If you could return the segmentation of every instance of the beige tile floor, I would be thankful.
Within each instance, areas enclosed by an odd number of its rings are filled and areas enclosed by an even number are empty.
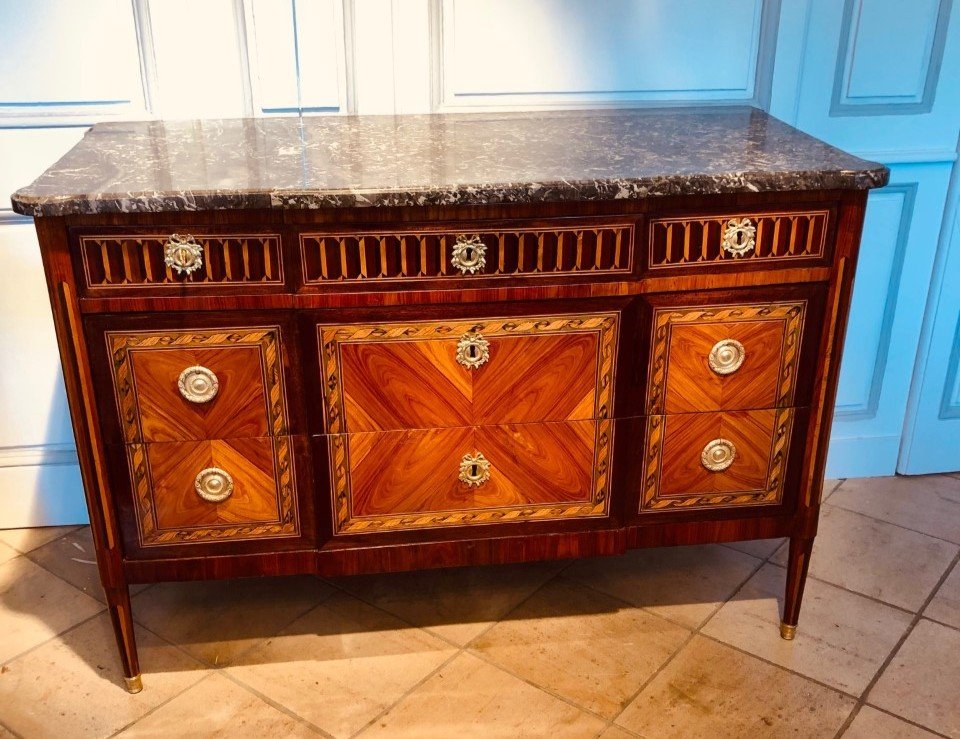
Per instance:
[[[797,639],[784,643],[777,631],[786,552],[781,541],[637,551],[618,558],[411,573],[324,581],[310,577],[206,583],[162,584],[135,589],[134,604],[145,689],[134,697],[123,692],[111,629],[96,576],[89,531],[84,527],[0,532],[0,737],[344,736],[427,737],[751,737],[960,737],[960,476],[847,480],[829,485]]]

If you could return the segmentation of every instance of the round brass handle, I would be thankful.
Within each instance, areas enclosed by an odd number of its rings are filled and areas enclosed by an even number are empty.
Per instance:
[[[712,371],[719,375],[729,375],[739,370],[745,359],[745,348],[740,342],[733,339],[723,339],[713,346],[708,356],[708,362]]]
[[[490,479],[491,469],[490,463],[481,452],[477,452],[465,454],[460,462],[459,473],[459,480],[469,486],[481,486]]]
[[[701,463],[708,470],[712,472],[717,472],[725,470],[731,466],[736,457],[736,450],[735,446],[731,441],[721,438],[717,438],[707,443],[701,453]]]
[[[756,227],[748,217],[740,219],[732,219],[727,222],[721,243],[723,249],[734,256],[742,256],[755,248],[756,244]]]
[[[209,502],[216,503],[224,501],[233,493],[234,483],[230,474],[220,468],[213,467],[202,470],[195,478],[195,489],[200,498]]]
[[[459,235],[456,240],[451,257],[452,264],[464,274],[472,274],[483,270],[486,263],[486,248],[478,235],[471,236]]]
[[[185,368],[178,377],[178,388],[181,395],[189,402],[200,404],[209,402],[217,395],[219,388],[219,381],[214,372],[207,368],[199,365]]]
[[[203,262],[203,251],[201,246],[192,235],[172,234],[164,248],[164,263],[180,274],[189,274],[199,269]]]
[[[472,332],[463,335],[457,344],[456,361],[469,369],[476,369],[488,361],[490,357],[489,342],[480,333]]]

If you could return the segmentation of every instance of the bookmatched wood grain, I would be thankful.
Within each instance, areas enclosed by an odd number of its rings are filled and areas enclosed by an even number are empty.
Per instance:
[[[711,410],[730,410],[769,407],[777,405],[780,378],[784,362],[786,336],[784,319],[705,322],[675,325],[671,328],[668,349],[664,411],[669,414]],[[711,369],[709,359],[711,351],[718,342],[727,339],[738,341],[744,348],[744,363],[731,374],[719,374]]]
[[[653,345],[651,350],[647,409],[650,415],[741,408],[761,408],[772,405],[787,406],[793,404],[807,300],[760,303],[721,301],[712,304],[656,308],[653,319]],[[745,359],[739,370],[727,375],[719,375],[709,367],[708,357],[713,345],[723,339],[736,339],[744,345]]]
[[[794,410],[789,408],[654,416],[647,419],[646,472],[641,510],[658,510],[677,507],[722,507],[780,503],[782,498],[785,471],[789,455]],[[711,471],[701,462],[701,453],[708,443],[719,438],[733,443],[736,451],[732,464],[723,471]]]
[[[359,433],[330,437],[333,459],[344,459],[333,467],[339,531],[349,533],[528,520],[605,514],[609,482],[608,470],[611,440],[610,421],[581,421]],[[490,464],[490,479],[477,487],[458,479],[463,455],[480,452]]]
[[[296,511],[290,441],[285,437],[263,437],[139,444],[129,445],[128,451],[136,492],[141,541],[144,546],[190,541],[239,539],[296,535],[299,529]],[[195,488],[196,477],[202,470],[213,467],[222,469],[231,476],[234,486],[233,493],[223,502],[210,502],[200,497]]]
[[[601,313],[552,316],[519,316],[508,318],[480,318],[470,321],[430,321],[402,323],[322,325],[318,328],[326,391],[324,400],[329,434],[410,428],[435,428],[487,424],[573,420],[608,417],[612,410],[612,396],[618,320],[617,314]],[[457,345],[461,337],[480,334],[489,344],[489,361],[471,369],[456,362]]]
[[[130,354],[142,440],[150,442],[265,436],[271,434],[260,347],[230,347],[203,349],[161,349],[131,350]],[[184,369],[198,365],[207,368],[215,374],[220,386],[215,397],[203,403],[190,402],[178,390],[178,379]]]
[[[275,327],[226,327],[217,329],[128,331],[106,333],[113,364],[113,379],[124,441],[129,442],[223,438],[287,433],[286,401],[279,343],[279,330]],[[180,394],[176,381],[183,369],[200,364],[216,374],[220,386],[217,395],[205,403],[191,403]]]

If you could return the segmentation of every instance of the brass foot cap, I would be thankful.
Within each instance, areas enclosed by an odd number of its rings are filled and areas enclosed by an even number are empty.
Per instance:
[[[132,694],[138,693],[142,691],[143,687],[141,675],[139,674],[133,677],[124,677],[125,686],[127,691]]]
[[[780,635],[782,639],[787,640],[793,640],[795,637],[797,626],[795,625],[789,625],[785,623],[781,622],[780,627]]]

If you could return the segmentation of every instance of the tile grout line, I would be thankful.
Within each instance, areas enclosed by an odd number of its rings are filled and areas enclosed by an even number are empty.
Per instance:
[[[215,671],[226,679],[233,683],[239,688],[251,694],[280,712],[316,732],[320,735],[328,739],[335,739],[335,736],[301,716],[288,707],[271,698],[250,686],[232,674],[225,668],[219,668]]]
[[[869,705],[868,700],[869,695],[888,667],[902,648],[904,644],[917,625],[923,618],[922,614],[937,594],[950,573],[960,560],[960,552],[958,552],[932,589],[922,605],[915,614],[911,622],[895,645],[860,695],[855,709],[836,735],[837,739],[844,733],[865,704]]]
[[[208,672],[187,687],[171,696],[148,710],[141,716],[122,726],[108,735],[109,739],[115,737],[124,731],[140,722],[183,695],[188,691],[212,677],[213,672]]]
[[[858,716],[863,707],[868,707],[872,709],[922,730],[935,736],[945,739],[951,739],[951,737],[929,728],[920,724],[915,721],[899,715],[890,711],[868,703],[856,706],[856,713]]]
[[[719,603],[691,632],[685,640],[654,672],[648,679],[644,681],[634,693],[628,697],[620,711],[609,720],[607,729],[613,726],[622,727],[615,722],[639,696],[679,655],[697,636],[701,634],[701,629],[718,613],[720,609],[740,592],[743,588],[780,548],[779,546],[765,558],[758,558],[758,563],[754,568],[731,592],[728,597]]]
[[[917,534],[923,535],[942,542],[945,542],[954,546],[960,546],[960,543],[917,529],[907,526],[854,509],[850,508],[834,503],[824,503],[823,505],[829,505],[847,512],[857,514],[874,521],[880,522]]]
[[[328,593],[327,595],[301,613],[280,624],[273,634],[264,636],[235,655],[234,660],[241,658],[270,639],[279,635],[284,629],[322,605],[331,597],[333,593]],[[235,665],[225,663],[220,665],[209,662],[206,658],[194,655],[181,648],[190,658],[211,669],[218,670]],[[135,625],[142,628],[172,645],[180,648],[180,645],[163,638],[143,622],[133,617]]]
[[[851,589],[828,580],[808,574],[808,579],[843,591],[898,611],[906,615],[912,616],[919,612],[881,599],[875,596]],[[772,566],[785,571],[788,567],[772,561],[768,563]],[[947,566],[947,573],[949,574],[950,565]],[[921,609],[926,601],[921,605]]]
[[[36,547],[28,551],[23,551],[19,549],[11,544],[6,544],[23,557],[36,550],[58,541],[68,535],[77,531],[82,528],[90,526],[88,522],[87,524],[65,525],[62,528],[71,528],[71,531],[66,531]],[[35,528],[61,528],[59,525],[55,527],[25,527],[9,529],[3,529],[12,531],[23,530],[31,530]]]
[[[16,739],[26,739],[23,735],[13,730],[0,719],[0,728],[10,733]]]
[[[486,634],[510,614],[529,600],[547,585],[572,566],[577,560],[571,559],[544,580],[527,595],[463,645],[459,645],[423,627],[418,626],[394,614],[390,614],[413,627],[426,631],[435,637],[444,641],[457,649],[456,653],[416,684],[409,689],[394,702],[373,718],[352,736],[357,737],[390,711],[401,703],[423,684],[461,655],[466,653],[472,643]],[[376,606],[361,598],[357,599],[380,610],[386,610]],[[513,677],[519,677],[506,670],[502,670]],[[538,686],[534,686],[538,691],[545,692]],[[351,593],[344,591],[353,597],[358,597]]]

